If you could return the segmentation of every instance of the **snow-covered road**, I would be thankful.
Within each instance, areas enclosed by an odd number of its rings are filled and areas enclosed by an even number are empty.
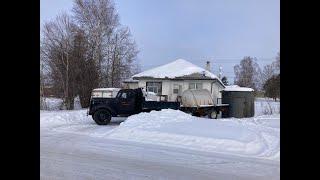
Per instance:
[[[273,161],[244,158],[234,156],[217,154],[163,146],[100,138],[71,133],[51,131],[47,129],[41,129],[40,173],[42,179],[247,179],[279,179],[279,161]]]

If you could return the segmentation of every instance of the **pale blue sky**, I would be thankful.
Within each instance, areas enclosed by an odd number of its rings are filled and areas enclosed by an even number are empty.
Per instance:
[[[205,61],[210,60],[212,64],[213,71],[217,74],[219,64],[223,67],[223,74],[227,76],[231,82],[234,76],[233,66],[239,62],[243,56],[253,56],[258,58],[258,61],[261,66],[272,62],[280,48],[280,4],[279,0],[115,0],[116,6],[120,16],[120,22],[130,28],[140,51],[138,58],[143,70],[170,62],[176,59],[181,58],[188,60],[197,65],[204,67]],[[41,0],[40,23],[53,18],[61,11],[69,11],[72,6],[72,0]]]

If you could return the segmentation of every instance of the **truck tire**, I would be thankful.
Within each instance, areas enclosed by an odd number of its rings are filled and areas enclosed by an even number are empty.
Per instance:
[[[217,119],[218,114],[214,109],[213,111],[209,113],[209,118],[213,119]]]
[[[99,125],[106,125],[110,123],[111,119],[111,115],[109,111],[107,110],[102,109],[97,111],[96,111],[93,116],[94,121]]]

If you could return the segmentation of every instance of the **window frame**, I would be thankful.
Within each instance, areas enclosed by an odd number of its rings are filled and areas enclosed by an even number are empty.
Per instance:
[[[179,94],[179,92],[181,85],[177,84],[173,84],[173,94]],[[177,90],[177,92],[174,91]]]
[[[201,82],[190,82],[188,88],[191,90],[203,89],[203,83]]]
[[[153,92],[159,95],[161,95],[162,91],[162,82],[156,81],[147,81],[146,84],[146,91],[149,92]],[[153,89],[150,91],[149,88]]]

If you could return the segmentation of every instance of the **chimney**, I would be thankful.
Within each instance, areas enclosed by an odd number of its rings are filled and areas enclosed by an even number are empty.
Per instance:
[[[210,61],[208,61],[207,60],[205,69],[210,72],[211,72],[211,68]]]

